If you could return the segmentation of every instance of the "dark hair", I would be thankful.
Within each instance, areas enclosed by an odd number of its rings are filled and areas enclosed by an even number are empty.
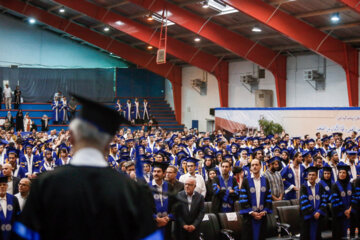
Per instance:
[[[224,163],[228,163],[231,168],[231,163],[229,161],[225,160],[223,161],[222,161],[220,165],[222,166]]]
[[[298,157],[299,157],[299,155],[303,154],[300,152],[296,152],[294,156],[294,159]]]

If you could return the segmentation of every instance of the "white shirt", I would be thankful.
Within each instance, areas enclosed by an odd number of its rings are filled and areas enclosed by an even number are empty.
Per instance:
[[[98,150],[97,149],[88,147],[89,148],[83,148],[77,151],[74,155],[70,163],[70,165],[79,166],[83,166],[102,167],[108,167],[108,163],[106,162],[102,153]]]
[[[316,195],[315,188],[316,184],[314,184],[314,186],[311,185],[309,181],[307,181],[307,184],[310,188],[312,192],[313,200],[313,204],[315,207],[315,203],[316,199],[315,197]]]
[[[22,211],[27,199],[27,197],[22,197],[20,193],[18,193],[13,196],[17,197],[19,204],[21,212]]]
[[[202,176],[198,174],[194,174],[196,175],[194,176],[196,180],[196,186],[195,191],[196,191],[201,194],[205,197],[206,193],[206,187],[205,182]],[[182,175],[179,180],[180,182],[185,183],[186,180],[191,176],[190,173],[185,173],[187,174]]]
[[[13,179],[12,176],[10,181],[8,181],[8,185],[7,192],[8,193],[12,195],[13,195]]]
[[[163,206],[163,199],[162,188],[164,181],[162,181],[161,185],[158,185],[155,180],[154,178],[152,181],[152,185],[155,186],[156,186],[156,190],[157,190],[160,197],[161,206]]]
[[[6,194],[2,199],[0,196],[0,204],[5,217],[6,219],[7,209],[7,203]]]
[[[192,195],[190,195],[186,194],[188,203],[188,207],[189,211],[191,210],[192,198],[194,195],[194,191]]]
[[[352,180],[351,178],[352,181],[356,179],[357,177],[357,173],[355,163],[353,164],[349,163],[350,168],[352,176]]]
[[[260,204],[261,188],[261,179],[259,175],[259,178],[255,178],[255,177],[251,172],[251,178],[253,179],[256,192],[256,200],[257,208],[259,208]]]
[[[11,88],[10,87],[6,88],[6,86],[3,91],[5,99],[6,98],[10,98],[11,96]]]

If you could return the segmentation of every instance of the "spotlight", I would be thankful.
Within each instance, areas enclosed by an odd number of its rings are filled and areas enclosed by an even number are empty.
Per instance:
[[[260,27],[255,26],[252,28],[252,32],[262,32],[262,29],[258,28]]]
[[[200,42],[202,40],[198,37],[197,37],[193,40],[196,42]]]
[[[123,25],[125,24],[121,21],[116,21],[115,24],[119,26]]]
[[[59,11],[60,13],[64,13],[65,12],[65,8],[63,7],[59,9]]]
[[[340,16],[338,12],[333,14],[332,14],[330,19],[332,19],[330,20],[334,23],[336,23],[340,21]]]
[[[151,14],[150,13],[147,17],[147,21],[153,21],[153,18]]]
[[[152,50],[153,48],[153,46],[149,45],[147,47],[148,50]]]
[[[105,27],[104,30],[106,32],[107,32],[111,29],[109,27]]]
[[[37,21],[33,18],[29,18],[28,22],[31,24],[35,24],[36,22]]]
[[[208,1],[204,1],[202,7],[203,8],[209,8],[209,6]]]

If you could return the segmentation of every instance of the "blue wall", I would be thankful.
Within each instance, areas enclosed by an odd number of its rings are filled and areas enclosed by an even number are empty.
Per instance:
[[[164,97],[165,84],[165,80],[164,78],[149,71],[144,69],[130,68],[121,68],[116,70],[116,89],[117,97],[127,97],[131,96],[146,97]]]
[[[81,44],[69,39],[66,39],[48,31],[41,29],[38,24],[31,25],[26,22],[21,21],[5,15],[0,15],[0,66],[7,67],[11,65],[18,65],[21,67],[46,68],[102,68],[127,67],[127,63],[95,49]]]

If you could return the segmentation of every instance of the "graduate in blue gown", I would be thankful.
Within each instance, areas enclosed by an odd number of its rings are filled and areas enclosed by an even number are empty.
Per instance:
[[[124,107],[125,114],[125,118],[128,122],[132,122],[133,119],[134,121],[134,111],[133,106],[130,99],[128,99]]]
[[[247,240],[261,240],[265,239],[266,233],[266,224],[267,220],[266,215],[272,213],[272,199],[270,187],[268,180],[264,176],[260,176],[261,162],[257,159],[253,159],[251,163],[251,175],[249,178],[245,178],[240,191],[240,199],[239,201],[241,210],[240,212],[243,216],[244,221],[243,228],[245,231],[242,232],[242,239]],[[259,204],[257,201],[257,197],[260,199]],[[260,197],[256,195],[260,193]]]
[[[348,165],[342,164],[338,164],[338,179],[332,187],[330,200],[332,205],[333,226],[332,227],[333,239],[341,239],[347,236],[347,230],[350,229],[352,237],[354,236],[355,230],[355,215],[356,209],[352,207],[352,195],[354,191],[352,184],[350,182],[350,178],[349,174],[350,168]]]
[[[60,102],[58,97],[56,98],[55,99],[52,104],[53,116],[53,123],[55,124],[59,124],[60,120],[60,111],[62,107],[61,100]]]
[[[144,122],[148,122],[150,118],[149,115],[150,117],[150,105],[147,100],[148,99],[144,99],[143,102],[143,111],[142,118]]]
[[[64,124],[67,124],[69,120],[68,117],[68,112],[69,108],[67,100],[65,96],[64,96],[61,102],[60,117],[59,121]]]
[[[310,167],[306,169],[307,173],[308,179],[301,187],[300,192],[300,214],[302,218],[302,222],[301,233],[300,239],[307,240],[321,240],[322,220],[326,215],[327,211],[327,199],[328,197],[322,185],[316,182],[318,174],[318,168],[314,167]]]

